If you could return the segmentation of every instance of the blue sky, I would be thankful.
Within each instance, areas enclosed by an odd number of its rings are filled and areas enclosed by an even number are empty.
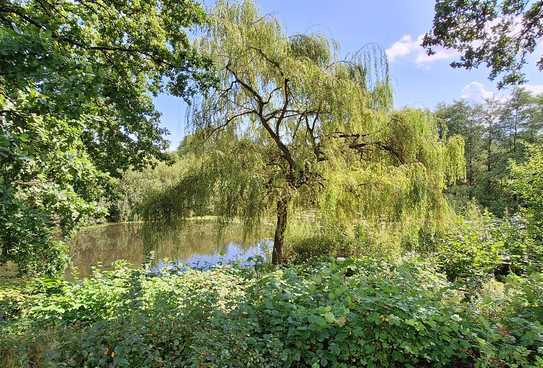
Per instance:
[[[434,0],[260,0],[255,0],[263,13],[275,16],[286,29],[287,34],[306,33],[319,33],[340,42],[342,55],[355,52],[367,43],[376,43],[386,50],[389,57],[394,94],[395,107],[400,108],[405,106],[433,108],[440,102],[451,102],[456,99],[465,98],[471,101],[478,101],[495,93],[495,84],[487,79],[488,71],[484,68],[474,70],[454,69],[449,66],[455,55],[449,50],[442,50],[435,57],[428,58],[419,45],[420,37],[432,27]],[[185,133],[185,104],[179,99],[163,95],[156,98],[155,102],[162,115],[162,123],[170,132],[171,147],[175,148]],[[536,92],[543,92],[543,73],[536,70],[535,63],[531,63],[526,69],[529,81],[528,88]]]

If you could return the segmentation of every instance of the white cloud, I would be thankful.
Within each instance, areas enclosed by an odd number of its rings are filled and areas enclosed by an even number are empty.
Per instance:
[[[415,39],[414,41],[409,33],[400,38],[400,40],[396,41],[391,47],[385,50],[387,56],[390,62],[394,62],[398,58],[411,54],[418,46]]]
[[[512,89],[498,91],[493,88],[489,88],[484,84],[477,81],[473,81],[466,85],[462,90],[461,98],[473,103],[482,103],[489,99],[493,99],[504,102],[511,98]],[[543,85],[535,84],[527,84],[520,87],[531,93],[536,95],[543,94]]]
[[[529,92],[533,94],[538,95],[543,94],[543,85],[533,85],[528,84],[520,86]]]
[[[496,94],[494,92],[486,88],[486,86],[479,82],[475,81],[471,82],[463,88],[461,98],[475,103],[483,103],[485,100],[493,98]]]
[[[397,59],[409,57],[418,65],[424,65],[441,60],[448,60],[458,55],[457,51],[443,48],[436,48],[434,55],[428,55],[425,50],[421,45],[423,41],[424,33],[415,38],[411,34],[406,34],[388,48],[385,51],[390,62],[396,61]]]
[[[513,89],[510,89],[499,91],[492,89],[487,88],[487,86],[480,82],[474,81],[471,82],[463,88],[461,98],[465,99],[471,102],[477,103],[481,103],[488,99],[494,99],[503,102],[511,98],[512,93]],[[543,94],[543,85],[532,85],[528,84],[520,86],[520,87],[531,93],[535,95]]]

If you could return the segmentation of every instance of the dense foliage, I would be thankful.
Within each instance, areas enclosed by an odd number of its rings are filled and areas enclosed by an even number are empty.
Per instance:
[[[543,244],[535,239],[528,227],[525,220],[518,216],[508,219],[498,219],[485,212],[481,213],[476,207],[471,206],[466,214],[458,219],[444,231],[426,242],[424,251],[434,255],[438,269],[445,273],[449,279],[465,286],[470,289],[477,288],[484,282],[494,277],[501,278],[511,273],[523,275],[540,270],[543,263]]]
[[[541,145],[543,141],[543,101],[541,96],[534,95],[522,89],[516,89],[509,98],[501,100],[492,99],[480,104],[469,104],[464,101],[457,101],[451,104],[440,104],[435,112],[442,125],[449,133],[462,136],[465,142],[466,182],[449,188],[450,197],[459,209],[472,199],[499,216],[503,216],[507,211],[513,212],[517,211],[519,196],[511,192],[506,183],[509,178],[517,175],[510,170],[510,161],[520,164],[525,162],[531,157],[531,151],[527,149],[527,144]]]
[[[525,279],[510,278],[504,283],[488,284],[481,294],[468,301],[428,264],[412,259],[391,263],[368,259],[336,263],[322,262],[268,272],[232,269],[228,268],[204,272],[193,270],[161,277],[147,276],[140,271],[120,267],[114,271],[97,273],[94,278],[77,283],[47,280],[36,282],[26,291],[17,315],[4,323],[5,332],[0,339],[0,350],[4,367],[25,366],[61,366],[70,367],[93,366],[141,367],[183,366],[228,367],[332,367],[365,366],[371,367],[472,366],[486,367],[539,365],[543,363],[542,334],[541,273]]]
[[[517,88],[509,98],[472,105],[462,101],[439,106],[435,113],[416,109],[393,110],[387,61],[382,50],[372,45],[344,58],[335,42],[316,34],[287,35],[274,17],[260,14],[253,0],[218,0],[207,15],[194,0],[0,0],[0,367],[398,367],[543,368],[543,98]],[[465,52],[457,66],[474,67],[484,62],[491,66],[491,77],[504,76],[499,85],[523,82],[521,67],[541,35],[541,1],[438,0],[434,28],[424,41],[428,48],[447,46]],[[257,233],[258,251],[234,266],[203,265],[205,271],[186,267],[179,261],[215,249],[211,259],[227,258],[234,234],[223,230],[210,244],[210,222],[180,236],[185,224],[199,216],[218,219],[219,231],[236,221],[245,236],[260,225],[276,220],[271,264],[260,255],[270,242]],[[73,258],[92,258],[86,270],[60,277],[68,256],[65,241],[79,226],[105,218],[117,221],[146,221],[128,229],[121,244],[112,248],[113,237],[85,242],[72,253]],[[166,143],[152,99],[157,93],[169,93],[191,102],[188,120],[191,130],[175,153],[165,153]],[[131,260],[93,270],[98,252]],[[155,258],[155,241],[162,241],[170,260]],[[98,233],[108,234],[116,227],[104,226]],[[202,25],[190,40],[186,32]]]
[[[543,146],[540,145],[528,146],[528,154],[529,159],[522,163],[516,163],[512,165],[511,170],[512,174],[508,183],[508,187],[519,202],[519,206],[525,215],[527,217],[532,235],[536,241],[543,243],[543,150]]]
[[[448,207],[442,194],[445,186],[464,176],[462,139],[438,135],[437,123],[430,113],[414,110],[392,111],[387,63],[381,51],[371,48],[362,50],[353,57],[342,59],[331,41],[318,35],[287,36],[273,17],[261,16],[252,1],[233,3],[219,1],[211,12],[209,30],[196,40],[197,49],[213,61],[220,80],[217,86],[193,101],[191,121],[194,131],[192,143],[202,159],[174,187],[158,196],[149,205],[148,218],[167,222],[207,207],[224,219],[241,218],[250,227],[258,223],[259,218],[273,213],[277,219],[274,239],[273,264],[284,262],[283,247],[289,212],[295,207],[321,209],[324,216],[342,221],[361,218],[371,221],[408,225],[413,228],[429,227],[443,219]]]
[[[141,170],[127,170],[120,179],[118,183],[114,205],[117,221],[134,221],[143,220],[142,216],[145,208],[145,204],[151,200],[159,193],[167,190],[177,183],[180,177],[186,174],[190,161],[185,159],[181,159],[175,154],[171,154],[168,161],[159,162],[154,165]]]
[[[436,0],[435,15],[432,29],[424,38],[423,45],[431,55],[440,46],[460,51],[460,60],[452,63],[452,67],[461,67],[469,69],[484,65],[490,69],[490,79],[501,78],[498,87],[526,82],[526,78],[523,72],[523,68],[527,62],[529,57],[535,50],[543,35],[543,26],[541,19],[543,12],[543,2],[538,0],[534,1],[522,0]],[[543,69],[543,57],[537,63],[539,70]]]
[[[64,235],[89,218],[104,216],[108,207],[103,204],[111,196],[114,180],[130,167],[138,169],[163,156],[166,145],[151,95],[167,90],[175,95],[187,98],[199,87],[213,81],[204,70],[210,64],[190,47],[186,31],[188,27],[204,23],[205,15],[201,7],[191,1],[48,1],[9,1],[0,3],[0,235],[0,264],[10,260],[20,264],[20,271],[53,273],[62,269],[61,254],[56,228]]]
[[[468,292],[476,291],[484,283],[496,277],[501,280],[511,273],[523,276],[540,270],[543,265],[543,245],[532,232],[541,227],[531,227],[528,220],[519,215],[508,218],[499,218],[471,203],[463,214],[452,217],[447,226],[434,233],[419,233],[418,239],[413,239],[399,244],[392,238],[385,236],[376,237],[361,225],[355,226],[354,231],[348,231],[344,228],[329,224],[324,226],[306,225],[293,225],[287,235],[287,259],[296,264],[326,257],[373,257],[393,261],[407,254],[415,253],[427,257],[435,266],[437,270],[445,274],[450,281],[460,288]]]

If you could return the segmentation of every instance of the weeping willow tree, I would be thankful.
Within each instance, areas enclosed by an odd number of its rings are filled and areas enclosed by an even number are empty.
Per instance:
[[[340,58],[337,45],[318,35],[297,35],[288,37],[274,18],[260,15],[251,0],[236,4],[220,0],[211,12],[209,29],[195,42],[198,50],[212,59],[219,75],[220,85],[193,101],[189,120],[193,129],[190,141],[200,157],[199,163],[170,190],[159,195],[149,206],[146,216],[170,221],[188,216],[194,212],[212,212],[224,221],[239,217],[248,228],[256,225],[262,217],[274,212],[276,219],[272,263],[283,263],[283,247],[289,212],[295,207],[320,209],[333,217],[373,219],[377,221],[408,221],[418,223],[429,216],[436,219],[445,206],[442,192],[447,182],[456,180],[464,174],[462,140],[440,137],[436,123],[429,113],[412,110],[393,113],[386,58],[380,48],[370,45],[345,60]]]

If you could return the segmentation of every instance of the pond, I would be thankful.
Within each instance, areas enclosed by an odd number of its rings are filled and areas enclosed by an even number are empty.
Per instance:
[[[68,271],[67,277],[88,277],[92,272],[92,268],[99,265],[105,268],[110,267],[115,261],[124,260],[133,265],[140,265],[144,263],[150,263],[155,271],[173,264],[185,264],[192,267],[205,269],[218,264],[224,264],[237,262],[243,263],[256,257],[269,258],[273,242],[270,238],[270,232],[263,230],[251,236],[244,236],[240,225],[231,225],[219,235],[215,223],[208,221],[189,221],[185,226],[176,230],[143,230],[142,224],[136,223],[109,224],[84,228],[78,232],[70,244],[72,265]]]

